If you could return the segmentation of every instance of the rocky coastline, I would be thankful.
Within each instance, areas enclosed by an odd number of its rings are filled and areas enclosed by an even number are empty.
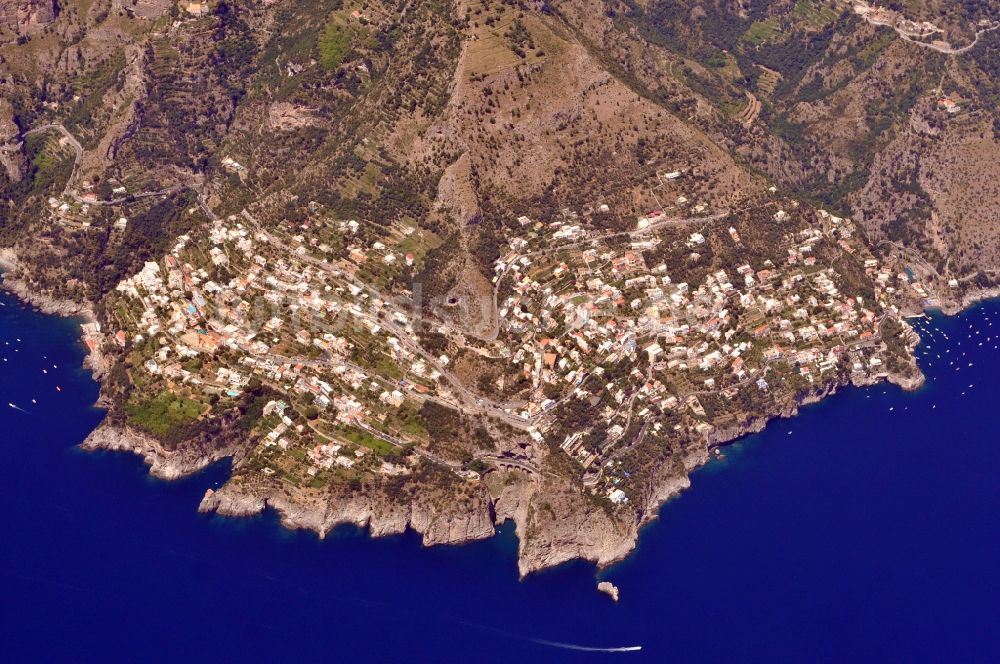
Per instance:
[[[936,299],[937,304],[933,307],[927,307],[932,309],[937,307],[944,315],[951,316],[956,315],[974,305],[987,300],[1000,297],[1000,287],[993,287],[991,288],[978,288],[972,289],[964,293],[960,298],[940,297]]]
[[[519,576],[523,578],[531,574],[572,560],[583,559],[603,568],[623,559],[634,549],[638,532],[637,523],[626,529],[606,528],[610,524],[599,519],[588,521],[588,512],[577,513],[564,524],[533,536],[527,532],[529,516],[517,506],[527,506],[538,487],[528,482],[494,502],[485,493],[479,501],[463,508],[436,509],[418,497],[405,502],[388,503],[376,494],[357,493],[347,496],[316,498],[286,495],[275,489],[257,493],[229,483],[216,490],[207,489],[198,511],[229,517],[249,517],[258,515],[269,509],[276,512],[282,527],[309,530],[324,538],[337,526],[350,525],[366,530],[374,538],[398,535],[410,530],[420,535],[423,546],[456,545],[487,539],[495,535],[497,527],[508,520],[514,521],[519,542],[518,553]],[[690,485],[685,478],[666,490],[666,494],[673,495]]]
[[[218,461],[235,455],[238,450],[231,446],[207,453],[183,449],[169,450],[154,438],[131,428],[102,423],[79,445],[81,449],[92,452],[97,451],[126,452],[139,455],[150,468],[150,473],[153,477],[169,481],[180,479],[195,473]]]
[[[614,521],[598,510],[589,510],[579,505],[559,522],[547,524],[543,533],[531,528],[533,499],[544,488],[536,481],[524,481],[507,487],[491,501],[483,501],[470,510],[433,514],[415,502],[390,505],[363,494],[327,499],[297,499],[273,490],[259,494],[228,483],[217,490],[207,489],[198,511],[230,517],[256,516],[268,509],[274,509],[284,527],[311,530],[323,538],[339,525],[349,524],[366,530],[373,537],[396,535],[410,529],[421,535],[424,546],[467,543],[492,537],[496,527],[509,520],[514,522],[518,541],[518,569],[520,578],[576,559],[591,562],[599,569],[605,569],[621,561],[634,551],[641,529],[657,519],[663,505],[690,487],[690,473],[709,461],[711,451],[763,430],[772,420],[796,417],[800,407],[817,403],[851,383],[847,381],[832,381],[804,394],[798,401],[787,404],[773,414],[751,419],[740,425],[712,431],[705,437],[705,445],[689,454],[683,460],[683,475],[665,470],[654,485],[645,500],[645,508],[634,523]]]
[[[37,309],[44,314],[65,317],[75,317],[81,319],[86,323],[93,323],[97,320],[93,307],[88,303],[56,298],[31,287],[27,280],[23,278],[24,271],[20,258],[14,248],[0,248],[0,286],[23,302]],[[111,367],[110,362],[98,346],[89,348],[82,367],[90,371],[96,381],[102,382]],[[97,406],[102,406],[104,402],[100,398]]]
[[[25,272],[16,250],[9,248],[0,248],[0,271],[2,271],[2,287],[24,302],[34,307],[45,314],[66,317],[78,317],[83,319],[87,322],[92,322],[96,320],[93,308],[90,304],[69,300],[56,298],[31,287],[25,277]]]
[[[418,498],[404,504],[385,504],[374,496],[357,493],[334,500],[319,500],[300,495],[298,501],[275,490],[259,495],[242,491],[229,483],[216,490],[208,489],[199,505],[198,512],[218,514],[229,517],[257,516],[267,509],[274,510],[283,526],[290,529],[301,529],[313,531],[322,538],[339,526],[350,525],[367,530],[373,538],[402,534],[409,529],[421,534],[424,546],[460,544],[492,537],[496,532],[487,500],[471,509],[435,511]]]
[[[658,518],[661,506],[690,486],[689,473],[709,461],[712,450],[763,430],[772,419],[794,417],[801,406],[819,402],[850,383],[862,387],[879,381],[858,383],[839,379],[818,387],[769,415],[753,418],[742,424],[709,432],[703,445],[683,459],[683,472],[666,468],[650,488],[637,519],[629,523],[575,499],[563,506],[566,518],[547,523],[541,531],[533,522],[538,516],[531,498],[552,487],[543,487],[544,480],[526,477],[491,494],[484,487],[470,505],[442,510],[416,497],[404,502],[393,502],[376,495],[360,492],[335,497],[288,493],[274,488],[263,491],[247,490],[230,482],[216,490],[208,489],[199,506],[199,511],[229,517],[251,517],[272,508],[285,528],[312,530],[323,538],[338,526],[347,524],[365,529],[374,537],[397,535],[411,529],[421,535],[424,546],[455,545],[493,537],[499,524],[512,519],[519,539],[518,568],[521,577],[577,559],[587,560],[602,570],[622,560],[634,550],[641,528]],[[189,476],[220,460],[242,454],[241,442],[208,451],[189,448],[168,449],[154,438],[126,426],[101,423],[79,447],[88,451],[128,452],[140,456],[150,467],[150,475],[168,481]],[[87,304],[56,299],[32,289],[20,275],[24,274],[15,250],[0,248],[0,268],[5,271],[0,286],[44,313],[95,320],[93,309]],[[883,378],[909,391],[921,387],[924,377],[919,372],[903,374],[888,372]],[[90,353],[84,363],[100,381],[110,367],[99,350]],[[954,308],[941,308],[948,315],[1000,292],[992,293],[982,291]]]
[[[230,517],[256,516],[268,509],[273,509],[284,527],[314,531],[321,539],[338,526],[348,524],[364,529],[373,537],[396,535],[410,529],[421,535],[424,546],[461,544],[489,538],[500,524],[513,520],[518,538],[518,569],[520,578],[576,559],[591,562],[599,569],[606,569],[634,552],[641,529],[657,519],[663,505],[690,487],[690,473],[709,461],[711,449],[731,444],[748,435],[761,432],[774,419],[796,417],[800,407],[820,402],[851,382],[831,381],[801,396],[800,400],[784,405],[776,413],[751,419],[741,425],[714,430],[706,435],[705,444],[683,458],[683,474],[666,468],[645,497],[643,510],[635,521],[613,520],[600,510],[578,502],[573,508],[559,511],[564,518],[545,523],[544,530],[532,525],[537,513],[533,499],[546,489],[540,481],[527,479],[507,486],[491,499],[487,496],[472,509],[432,513],[415,500],[405,504],[390,503],[365,494],[331,497],[288,496],[274,488],[258,493],[230,483],[216,490],[207,489],[198,511]]]

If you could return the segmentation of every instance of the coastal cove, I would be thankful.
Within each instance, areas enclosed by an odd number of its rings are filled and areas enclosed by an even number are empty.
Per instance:
[[[204,659],[241,660],[333,659],[507,661],[516,656],[542,661],[617,658],[682,661],[996,660],[1000,647],[989,628],[999,607],[1000,503],[995,480],[1000,463],[993,412],[1000,399],[1000,303],[986,302],[954,318],[935,317],[917,326],[925,340],[916,353],[929,382],[912,394],[888,385],[845,390],[724,449],[725,457],[694,472],[690,489],[660,509],[660,522],[642,530],[638,551],[600,575],[622,589],[619,605],[594,590],[594,567],[576,562],[517,581],[515,536],[508,526],[494,539],[458,547],[422,548],[414,533],[374,540],[355,528],[340,528],[323,540],[310,533],[285,531],[271,512],[248,520],[196,514],[205,489],[219,487],[229,474],[225,461],[177,483],[153,479],[135,455],[82,452],[76,447],[101,420],[97,385],[82,365],[78,321],[40,315],[3,293],[0,298],[0,414],[6,455],[0,469],[7,514],[0,552],[4,589],[1,640],[14,661],[58,659],[79,661]],[[566,646],[591,648],[642,646],[642,652],[584,653]]]

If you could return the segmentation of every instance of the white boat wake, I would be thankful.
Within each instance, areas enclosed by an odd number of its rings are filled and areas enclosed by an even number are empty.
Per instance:
[[[602,647],[592,647],[573,644],[546,640],[545,639],[530,639],[535,643],[552,647],[585,652],[599,652],[608,653],[631,652],[637,652],[642,650],[642,646],[633,646],[611,647],[606,648]]]
[[[453,619],[455,623],[468,627],[497,634],[504,637],[543,646],[581,652],[604,653],[616,653],[639,652],[644,648],[640,645],[612,647],[597,647],[544,639],[516,633],[494,626],[461,619]]]
[[[8,403],[8,406],[13,409],[17,410],[25,414],[32,415],[30,412],[12,403]]]

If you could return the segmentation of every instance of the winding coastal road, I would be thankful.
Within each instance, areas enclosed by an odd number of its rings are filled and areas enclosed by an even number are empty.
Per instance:
[[[83,155],[83,148],[79,141],[61,124],[55,123],[38,126],[25,132],[25,137],[32,134],[53,130],[58,131],[63,136],[74,151],[74,162],[72,171],[63,191],[63,194],[72,196],[75,200],[79,200],[73,187],[79,165]]]
[[[892,15],[896,20],[892,22],[872,17],[877,12],[874,7],[865,2],[854,2],[854,12],[871,25],[891,28],[905,41],[936,52],[948,55],[959,55],[967,52],[974,48],[985,34],[1000,29],[1000,22],[978,29],[972,42],[962,47],[955,47],[948,43],[939,40],[931,42],[923,41],[920,37],[924,38],[944,32],[935,25],[931,24],[933,29],[922,35],[905,29],[899,24],[906,22],[917,25],[901,15]]]
[[[940,44],[933,42],[923,42],[912,37],[898,28],[894,29],[904,40],[917,45],[943,54],[954,55],[962,54],[974,48],[978,43],[980,38],[984,35],[995,30],[1000,29],[1000,22],[990,27],[981,29],[976,32],[973,42],[965,46],[957,48],[953,47],[949,44]]]
[[[56,131],[60,133],[73,150],[74,154],[73,168],[62,192],[64,196],[68,196],[78,203],[90,205],[113,205],[125,203],[139,199],[170,195],[188,187],[181,184],[159,190],[141,192],[107,200],[88,199],[80,196],[75,187],[78,169],[84,153],[84,149],[80,142],[60,123],[49,123],[35,127],[24,132],[24,136],[50,131]],[[23,146],[23,140],[15,146],[1,146],[0,151],[5,152],[20,151]]]

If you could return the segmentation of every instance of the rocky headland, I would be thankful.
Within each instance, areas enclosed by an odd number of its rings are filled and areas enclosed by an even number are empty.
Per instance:
[[[28,280],[20,258],[16,250],[9,248],[0,248],[0,272],[2,272],[2,287],[26,303],[46,314],[67,317],[80,317],[89,322],[95,320],[93,308],[90,304],[71,300],[56,298],[40,289],[33,287]]]
[[[604,569],[633,552],[641,528],[657,518],[661,505],[690,486],[689,473],[709,460],[711,450],[763,430],[772,418],[794,418],[801,406],[816,403],[849,384],[865,386],[879,381],[844,379],[830,380],[767,414],[752,417],[738,425],[714,429],[678,463],[659,470],[636,506],[612,508],[594,501],[584,490],[549,475],[512,470],[487,474],[480,482],[455,483],[441,495],[412,490],[400,496],[379,485],[354,492],[300,489],[290,490],[280,484],[246,483],[238,472],[222,488],[206,491],[198,511],[230,517],[256,516],[271,508],[285,527],[310,530],[323,537],[342,524],[366,529],[374,538],[399,534],[409,529],[421,534],[423,545],[452,545],[490,538],[504,521],[513,520],[519,540],[518,567],[521,577],[577,559],[587,560]],[[104,422],[80,445],[83,450],[125,452],[141,456],[157,479],[174,480],[191,475],[220,460],[234,456],[237,467],[252,446],[238,437],[218,446],[181,445],[170,449],[153,437],[130,427]],[[47,314],[94,319],[93,310],[86,304],[52,298],[31,288],[22,275],[17,253],[0,249],[0,265],[5,271],[3,287]],[[924,381],[914,361],[901,372],[887,372],[883,378],[906,389],[917,389]],[[109,361],[96,349],[85,362],[99,380],[106,375]]]
[[[154,477],[165,480],[175,480],[188,476],[201,470],[215,462],[235,455],[238,451],[236,446],[224,447],[209,451],[201,449],[180,448],[171,450],[151,436],[128,427],[102,423],[79,446],[86,451],[101,451],[126,452],[138,455],[150,466],[150,474]]]

